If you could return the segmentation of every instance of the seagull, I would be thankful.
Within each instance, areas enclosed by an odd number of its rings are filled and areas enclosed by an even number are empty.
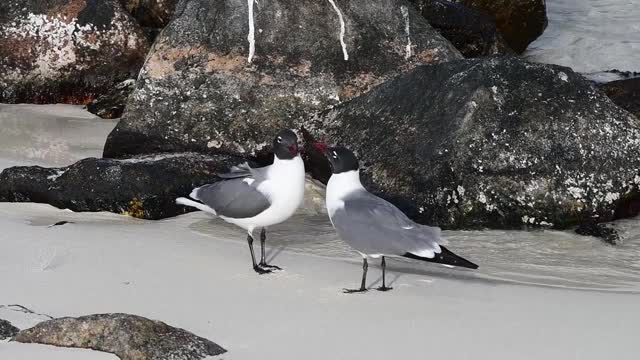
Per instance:
[[[284,221],[291,217],[301,204],[304,196],[305,171],[303,162],[299,153],[297,136],[292,130],[286,129],[279,132],[273,141],[274,161],[272,165],[260,168],[252,168],[246,163],[232,167],[229,173],[218,175],[222,180],[212,184],[208,184],[194,189],[189,195],[190,199],[182,197],[175,200],[177,204],[193,207],[219,217],[225,221],[239,226],[248,232],[247,240],[250,250],[253,268],[259,275],[282,269],[277,266],[267,264],[265,256],[266,228]],[[256,263],[253,246],[253,230],[260,227],[261,257],[260,263]]]
[[[476,269],[477,265],[453,253],[438,243],[442,242],[440,228],[418,224],[409,219],[403,212],[390,203],[368,192],[361,183],[359,175],[359,163],[357,157],[349,150],[343,147],[334,147],[328,148],[323,144],[319,143],[314,146],[328,158],[332,172],[326,190],[326,205],[331,222],[340,238],[357,251],[363,257],[363,273],[360,289],[345,289],[345,293],[367,292],[365,281],[368,267],[367,258],[381,258],[382,276],[382,286],[376,290],[387,291],[393,289],[386,286],[385,278],[386,264],[385,257],[400,257],[461,267]]]

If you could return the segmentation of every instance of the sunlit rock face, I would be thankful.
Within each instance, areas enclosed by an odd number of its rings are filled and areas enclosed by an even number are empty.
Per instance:
[[[637,118],[614,104],[587,80],[569,68],[529,63],[517,58],[495,58],[487,60],[465,60],[420,67],[381,86],[367,94],[340,105],[320,116],[315,127],[309,125],[308,130],[319,139],[348,146],[358,153],[363,167],[362,176],[365,184],[397,204],[420,222],[451,228],[489,227],[500,228],[518,228],[531,225],[562,228],[586,221],[606,221],[618,216],[631,216],[632,200],[638,198],[637,188],[640,183],[640,123]]]
[[[173,19],[157,39],[138,80],[137,89],[131,96],[123,118],[106,143],[104,156],[121,157],[134,154],[164,151],[230,152],[254,155],[264,150],[275,133],[283,127],[301,127],[309,116],[366,92],[378,85],[421,64],[437,63],[461,58],[460,53],[433,29],[408,1],[400,0],[373,0],[336,1],[298,0],[250,1],[243,0],[183,0],[178,3]]]
[[[106,92],[118,83],[130,78],[135,78],[144,61],[149,48],[148,40],[141,28],[116,0],[33,0],[29,1],[7,0],[0,3],[0,102],[13,103],[61,103],[83,104]]]

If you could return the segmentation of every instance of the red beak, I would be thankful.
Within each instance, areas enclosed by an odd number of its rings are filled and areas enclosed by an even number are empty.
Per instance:
[[[327,145],[323,143],[315,143],[314,142],[313,147],[321,153],[324,154],[327,148]]]
[[[294,156],[298,154],[298,146],[297,144],[293,144],[293,145],[288,146],[289,152],[290,150],[291,155],[295,155]]]

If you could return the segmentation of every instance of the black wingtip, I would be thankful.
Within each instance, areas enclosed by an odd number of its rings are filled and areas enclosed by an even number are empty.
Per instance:
[[[472,269],[477,269],[479,266],[457,255],[450,251],[444,246],[440,245],[441,253],[437,254],[432,258],[421,257],[411,253],[407,253],[402,256],[407,258],[429,262],[437,263],[459,267],[462,267]]]

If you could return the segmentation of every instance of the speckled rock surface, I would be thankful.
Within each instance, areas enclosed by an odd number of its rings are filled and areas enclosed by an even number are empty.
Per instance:
[[[82,160],[66,168],[16,167],[5,169],[0,175],[0,201],[9,202],[30,202],[47,203],[60,208],[66,208],[75,211],[109,211],[146,219],[158,219],[177,215],[193,210],[175,204],[175,198],[189,194],[193,188],[216,180],[216,173],[227,171],[229,167],[245,161],[239,157],[223,155],[208,156],[190,153],[180,154],[142,156],[124,160],[100,159],[91,158]]]
[[[309,131],[318,138],[347,145],[356,151],[363,163],[365,183],[402,208],[421,223],[434,224],[449,228],[491,227],[496,228],[518,228],[526,224],[562,228],[590,220],[605,221],[614,217],[616,205],[632,195],[629,191],[640,183],[640,122],[632,115],[616,106],[587,80],[565,67],[532,64],[516,58],[495,58],[486,60],[472,59],[422,67],[383,85],[371,92],[326,112]]]
[[[149,43],[141,28],[116,0],[7,0],[0,3],[0,102],[11,103],[62,103],[85,104],[124,80],[136,77],[149,49]]]
[[[495,18],[498,29],[502,34],[510,48],[519,53],[524,52],[529,44],[541,35],[546,28],[548,23],[546,12],[546,0],[451,0],[454,2],[461,3],[469,7],[481,10]]]
[[[0,320],[0,340],[4,340],[12,337],[16,335],[19,331],[19,329],[14,326],[8,321],[1,319]]]
[[[406,0],[362,0],[344,1],[282,0],[251,2],[244,0],[182,0],[178,4],[174,18],[157,39],[138,80],[137,89],[131,96],[123,118],[107,140],[104,155],[108,157],[121,157],[133,154],[167,151],[226,151],[251,154],[263,148],[266,139],[282,127],[297,127],[311,113],[322,110],[363,93],[383,82],[420,64],[434,63],[462,58],[460,53],[446,40]]]
[[[495,19],[478,10],[470,8],[464,5],[442,0],[410,0],[435,29],[436,29],[448,40],[467,58],[506,54],[514,54],[508,46],[496,28]]]
[[[119,0],[128,12],[134,16],[143,27],[162,28],[168,24],[172,17],[178,0]]]
[[[212,356],[223,354],[227,351],[211,341],[193,334],[185,330],[173,327],[161,322],[134,315],[116,313],[91,315],[74,318],[60,318],[43,322],[29,329],[23,330],[16,336],[15,340],[24,343],[35,343],[66,347],[87,348],[116,354],[121,360],[197,360]]]

